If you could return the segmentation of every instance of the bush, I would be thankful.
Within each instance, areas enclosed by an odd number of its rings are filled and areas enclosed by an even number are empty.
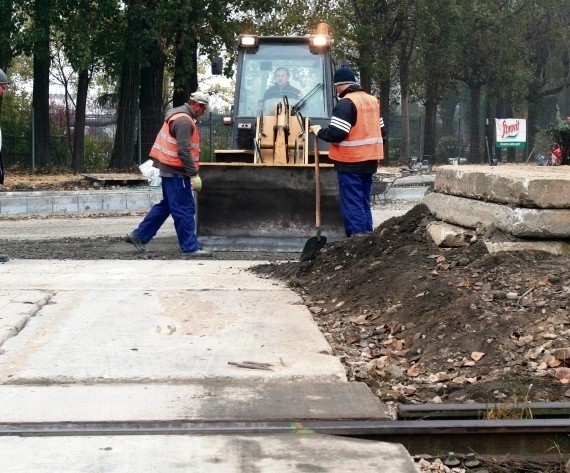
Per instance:
[[[113,141],[112,137],[101,134],[100,136],[94,136],[86,135],[84,145],[84,163],[87,170],[92,171],[105,170],[108,166],[113,147]]]
[[[553,143],[558,143],[563,150],[563,155],[562,164],[570,164],[570,124],[566,121],[562,121],[548,130],[548,133],[551,138]]]
[[[447,137],[442,137],[439,141],[437,145],[436,151],[437,159],[439,163],[447,164],[453,159],[457,158],[461,155],[462,159],[463,158],[467,157],[467,152],[468,150],[464,147],[458,147],[458,142],[456,137],[449,136]]]

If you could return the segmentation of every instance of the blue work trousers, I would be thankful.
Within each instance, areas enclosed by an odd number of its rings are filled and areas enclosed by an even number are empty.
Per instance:
[[[156,234],[169,215],[172,215],[173,220],[181,251],[184,252],[191,252],[196,251],[200,248],[195,233],[195,211],[196,207],[191,188],[190,178],[186,176],[175,175],[172,177],[162,177],[162,189],[163,199],[152,207],[149,212],[134,232],[137,237],[145,244],[149,242]]]
[[[339,191],[340,209],[347,237],[360,233],[371,232],[373,229],[372,215],[370,205],[370,197],[372,186],[372,174],[351,173],[337,172]]]

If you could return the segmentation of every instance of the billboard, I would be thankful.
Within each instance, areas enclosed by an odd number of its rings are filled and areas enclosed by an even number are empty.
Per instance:
[[[495,119],[495,127],[496,147],[500,148],[509,147],[526,147],[526,119],[506,118],[501,119]]]

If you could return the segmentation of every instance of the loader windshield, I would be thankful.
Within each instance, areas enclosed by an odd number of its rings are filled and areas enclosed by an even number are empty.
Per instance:
[[[238,117],[254,117],[262,114],[273,114],[276,103],[282,101],[284,94],[292,106],[299,103],[298,112],[307,117],[318,117],[327,118],[329,114],[326,108],[325,90],[323,86],[325,82],[326,58],[325,54],[314,54],[310,52],[308,44],[283,44],[271,43],[260,44],[258,49],[244,51],[241,78],[237,100]]]

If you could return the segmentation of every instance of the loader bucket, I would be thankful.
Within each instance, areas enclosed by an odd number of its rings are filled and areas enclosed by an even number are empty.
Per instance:
[[[315,176],[314,165],[274,165],[246,163],[204,163],[199,167],[204,189],[198,194],[197,233],[201,244],[205,249],[224,251],[274,251],[301,252],[309,236],[315,235]],[[331,241],[341,239],[345,236],[339,209],[336,173],[331,165],[321,165],[321,228]]]

